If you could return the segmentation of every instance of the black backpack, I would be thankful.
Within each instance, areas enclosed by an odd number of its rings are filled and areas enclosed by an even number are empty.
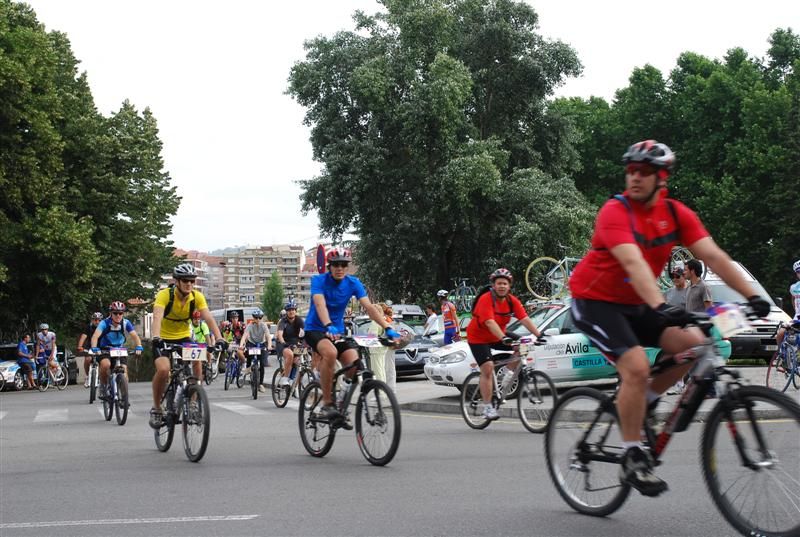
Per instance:
[[[101,335],[98,339],[98,344],[106,336],[111,332],[112,325],[112,321],[110,316],[103,320],[105,323],[105,327],[101,334]],[[124,341],[127,341],[127,335],[125,329],[125,319],[123,319],[120,325],[121,329],[120,332],[122,334]]]
[[[673,241],[678,242],[679,232],[679,223],[674,206],[670,199],[664,199],[675,223],[675,231],[661,236],[649,241],[636,231],[633,210],[627,198],[621,194],[616,194],[611,197],[622,203],[628,212],[631,229],[637,243],[646,249],[655,247]]]
[[[178,322],[183,321],[190,321],[194,312],[195,308],[195,292],[193,289],[191,292],[188,317],[186,318],[178,318],[180,319],[169,318],[168,316],[172,309],[174,303],[175,295],[175,291],[174,286],[172,283],[169,288],[169,299],[167,304],[164,310],[164,318],[169,320]]]

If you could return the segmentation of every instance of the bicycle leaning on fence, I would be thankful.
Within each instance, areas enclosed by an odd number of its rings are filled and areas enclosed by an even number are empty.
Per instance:
[[[546,343],[542,338],[534,344],[535,338],[524,337],[511,345],[512,351],[492,350],[495,360],[495,371],[492,376],[493,386],[491,402],[495,409],[499,410],[506,400],[517,397],[517,414],[524,427],[532,433],[540,433],[545,431],[549,420],[549,416],[557,400],[557,392],[551,379],[546,373],[535,369],[534,347]],[[485,429],[492,421],[483,415],[483,404],[479,387],[481,372],[476,370],[467,376],[461,388],[460,404],[462,416],[467,424],[474,429]],[[519,366],[513,371],[507,369],[508,363],[521,359]],[[498,382],[498,376],[504,379]]]
[[[791,384],[796,389],[800,389],[800,365],[798,361],[798,353],[800,353],[800,322],[779,323],[773,338],[781,328],[785,329],[783,340],[768,364],[766,376],[766,386],[784,393]]]
[[[202,458],[207,448],[210,429],[210,409],[207,396],[203,388],[201,380],[194,377],[193,363],[197,361],[206,361],[206,344],[185,343],[169,345],[164,349],[169,352],[172,362],[169,383],[160,404],[166,409],[161,427],[154,431],[156,445],[159,451],[166,452],[171,446],[176,425],[181,424],[185,454],[190,461],[197,462]]]
[[[798,439],[800,435],[800,406],[785,395],[765,387],[742,385],[738,372],[717,364],[724,363],[710,335],[712,324],[706,314],[694,314],[694,323],[706,336],[705,344],[695,349],[696,364],[684,391],[660,429],[655,424],[654,408],[649,408],[643,427],[643,440],[658,466],[673,435],[688,428],[710,390],[717,383],[718,402],[703,419],[700,455],[703,476],[713,501],[726,520],[744,535],[777,536],[800,536],[800,466],[797,462]],[[620,482],[619,471],[624,453],[614,395],[608,395],[588,386],[570,390],[561,396],[551,416],[545,439],[546,462],[551,479],[562,498],[577,512],[595,516],[607,516],[621,507],[631,491],[630,485]],[[653,376],[678,363],[673,356],[652,367]]]
[[[399,404],[392,390],[382,381],[375,379],[373,372],[366,368],[367,349],[371,347],[391,346],[391,340],[368,335],[358,336],[344,336],[345,340],[351,340],[358,344],[358,359],[348,366],[337,371],[333,378],[333,391],[340,416],[331,420],[318,414],[323,405],[321,384],[314,380],[304,389],[300,399],[298,416],[301,440],[308,453],[316,457],[324,457],[331,449],[338,429],[343,428],[349,430],[353,428],[350,419],[351,400],[356,393],[355,422],[357,443],[364,457],[373,465],[382,466],[390,462],[398,450],[401,433],[401,421]],[[354,372],[352,380],[347,383],[346,375]]]

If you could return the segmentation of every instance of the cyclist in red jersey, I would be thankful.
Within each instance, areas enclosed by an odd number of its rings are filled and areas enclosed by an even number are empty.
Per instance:
[[[510,351],[510,342],[520,338],[517,334],[506,332],[506,327],[513,315],[536,337],[540,336],[538,329],[528,315],[520,301],[510,292],[513,279],[511,272],[504,268],[499,268],[490,275],[491,289],[477,297],[471,321],[467,328],[467,341],[473,356],[480,368],[479,386],[484,407],[483,416],[491,421],[500,418],[491,402],[493,387],[492,376],[494,372],[492,349]],[[519,363],[519,359],[506,365],[509,372],[513,373]]]
[[[714,242],[695,213],[679,201],[667,199],[666,183],[675,163],[675,154],[664,144],[650,139],[632,145],[623,156],[626,174],[626,191],[606,202],[597,215],[590,250],[574,269],[569,284],[573,299],[572,311],[576,324],[616,367],[622,380],[616,401],[624,445],[627,449],[620,472],[620,478],[647,496],[656,496],[667,489],[667,484],[653,474],[653,460],[641,441],[640,431],[649,403],[653,402],[689,370],[691,362],[672,368],[648,382],[650,369],[644,346],[660,347],[668,356],[683,352],[703,343],[703,334],[696,328],[683,328],[691,318],[683,308],[666,304],[655,280],[668,260],[673,246],[680,243],[688,247],[695,256],[701,259],[730,286],[744,296],[755,313],[765,317],[769,312],[769,304],[756,294],[726,253]]]

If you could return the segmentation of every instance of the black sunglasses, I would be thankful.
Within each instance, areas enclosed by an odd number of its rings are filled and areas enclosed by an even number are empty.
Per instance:
[[[336,261],[338,262],[332,262],[329,264],[333,267],[341,268],[345,268],[347,267],[349,263],[347,262],[342,262]]]

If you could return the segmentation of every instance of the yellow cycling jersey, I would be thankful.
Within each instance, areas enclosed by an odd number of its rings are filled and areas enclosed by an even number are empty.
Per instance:
[[[160,338],[168,340],[177,340],[191,337],[192,333],[192,325],[190,319],[190,303],[192,300],[192,294],[189,295],[184,303],[180,303],[176,291],[175,296],[170,313],[162,319],[160,333]],[[158,292],[155,298],[154,305],[166,308],[169,301],[170,289],[166,288]],[[196,290],[193,291],[195,304],[194,311],[198,311],[209,308],[203,294]]]

